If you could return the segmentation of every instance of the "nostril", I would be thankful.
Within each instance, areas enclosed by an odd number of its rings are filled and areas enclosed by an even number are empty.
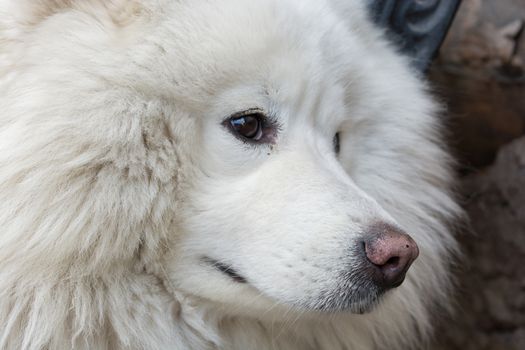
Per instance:
[[[373,227],[368,234],[368,239],[360,243],[371,268],[373,268],[375,272],[370,275],[375,282],[385,288],[394,288],[401,284],[409,267],[417,257],[419,253],[417,245],[409,235],[394,227],[386,224]]]
[[[399,264],[400,258],[396,256],[394,257],[392,257],[389,259],[387,261],[384,265],[386,267],[395,267]]]

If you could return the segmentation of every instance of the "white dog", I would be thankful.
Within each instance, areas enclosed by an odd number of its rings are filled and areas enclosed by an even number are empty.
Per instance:
[[[446,306],[450,258],[457,246],[447,224],[460,213],[450,193],[449,159],[440,136],[439,111],[409,67],[369,22],[362,1],[348,0],[0,0],[0,349],[396,349],[419,348],[429,333],[435,306]]]

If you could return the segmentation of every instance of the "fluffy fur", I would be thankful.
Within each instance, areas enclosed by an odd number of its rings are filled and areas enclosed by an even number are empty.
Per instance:
[[[450,194],[451,173],[441,137],[438,109],[407,65],[369,22],[360,0],[0,0],[0,349],[396,349],[419,348],[429,333],[435,307],[446,306],[450,255],[457,247],[447,224],[460,212]],[[341,301],[341,273],[355,270],[355,243],[366,234],[366,226],[378,221],[393,223],[411,234],[421,250],[403,285],[378,299]],[[253,108],[264,110],[279,126],[274,142],[263,145],[244,144],[232,135],[222,124],[229,115]],[[239,284],[207,263],[203,257],[228,264],[249,281]],[[331,150],[334,133],[340,132],[341,151],[338,156]],[[357,288],[351,276],[344,288]]]

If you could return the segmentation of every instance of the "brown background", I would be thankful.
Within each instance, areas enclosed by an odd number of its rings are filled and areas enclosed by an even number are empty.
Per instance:
[[[464,206],[471,218],[459,234],[464,256],[457,265],[458,287],[455,297],[456,315],[441,321],[432,350],[525,350],[525,72],[525,35],[522,35],[525,16],[525,0],[464,0],[438,58],[431,68],[429,75],[435,91],[449,107],[450,113],[447,120],[451,133],[450,142],[460,162],[461,187]]]

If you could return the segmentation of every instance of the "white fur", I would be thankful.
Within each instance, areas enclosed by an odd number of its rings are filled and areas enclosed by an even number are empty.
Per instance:
[[[450,195],[449,159],[440,136],[439,111],[405,63],[369,22],[359,0],[0,0],[0,349],[396,349],[419,348],[430,333],[432,314],[437,306],[446,306],[450,255],[457,247],[447,224],[460,212]],[[349,311],[315,312],[323,293],[338,287],[338,273],[355,265],[350,248],[374,221],[390,222],[409,232],[421,249],[402,286],[386,294],[372,312],[360,316]],[[254,147],[241,143],[220,124],[230,114],[256,107],[277,118],[280,128],[275,144]],[[204,255],[232,265],[249,283],[240,285],[201,260]],[[341,154],[337,157],[331,148],[334,133],[341,131]]]

